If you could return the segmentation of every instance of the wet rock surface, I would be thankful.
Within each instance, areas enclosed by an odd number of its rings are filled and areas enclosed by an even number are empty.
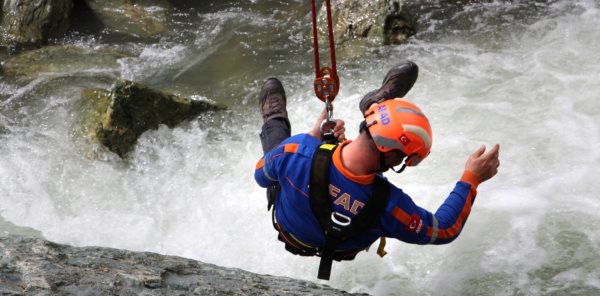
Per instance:
[[[145,252],[135,252],[116,249],[96,247],[75,247],[58,244],[43,239],[18,236],[0,237],[0,294],[5,295],[192,295],[352,295],[327,286],[289,278],[255,274],[238,269],[220,267],[184,258]]]
[[[70,14],[73,7],[73,0],[5,0],[0,2],[0,46],[15,46],[38,45],[47,44],[49,39],[62,37],[69,28],[70,20]]]
[[[117,74],[119,70],[118,59],[126,56],[125,54],[116,50],[107,48],[90,48],[71,45],[57,45],[55,46],[47,46],[39,49],[23,52],[7,59],[4,63],[2,69],[4,76],[23,81],[27,81],[35,79],[42,75],[65,76],[72,76],[87,72],[91,74],[105,72]]]
[[[342,0],[338,1],[332,1],[332,18],[334,35],[337,43],[341,44],[354,39],[368,38],[377,43],[390,44],[395,44],[400,43],[416,33],[413,20],[404,1],[392,0],[362,1],[352,0]],[[319,16],[319,33],[323,36],[327,36],[327,22],[325,5],[320,9]]]
[[[333,31],[336,44],[339,44],[340,58],[361,56],[365,44],[376,46],[402,43],[411,36],[416,34],[415,22],[403,0],[384,0],[370,1],[348,0],[331,1]],[[319,37],[321,45],[327,44],[327,21],[325,2],[320,10],[318,19]]]
[[[77,111],[77,118],[73,125],[71,132],[72,140],[77,145],[79,152],[89,159],[98,159],[100,154],[105,153],[107,148],[101,145],[96,136],[96,130],[102,121],[102,118],[111,103],[111,94],[110,90],[99,88],[86,88],[81,90],[81,98],[78,102]]]
[[[161,0],[132,0],[128,1],[112,0],[83,0],[92,12],[105,27],[110,31],[136,37],[147,38],[152,38],[157,37],[166,32],[168,28],[167,19],[167,12],[174,7],[169,1]]]

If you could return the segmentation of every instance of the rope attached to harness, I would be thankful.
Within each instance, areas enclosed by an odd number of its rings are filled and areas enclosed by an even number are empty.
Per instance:
[[[325,0],[326,6],[329,46],[331,67],[325,66],[321,67],[320,62],[319,52],[317,23],[316,0],[311,0],[312,16],[313,44],[315,73],[314,88],[317,98],[325,103],[326,110],[326,118],[321,127],[323,138],[326,143],[334,143],[335,139],[333,135],[333,129],[335,122],[332,117],[333,111],[332,103],[336,96],[339,90],[339,78],[337,74],[335,52],[335,48],[332,21],[330,0]]]

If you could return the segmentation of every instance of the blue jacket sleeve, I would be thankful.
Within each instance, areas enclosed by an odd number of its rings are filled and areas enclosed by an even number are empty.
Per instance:
[[[476,189],[479,184],[479,177],[470,171],[465,171],[459,182],[457,182],[453,190],[434,214],[416,205],[411,198],[396,187],[392,187],[390,201],[382,218],[382,226],[387,235],[409,243],[420,244],[444,244],[449,243],[457,238],[465,224],[476,195]]]

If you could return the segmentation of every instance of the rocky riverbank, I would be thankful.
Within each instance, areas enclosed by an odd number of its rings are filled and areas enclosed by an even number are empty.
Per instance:
[[[255,274],[238,269],[221,267],[184,258],[145,252],[136,252],[116,249],[96,247],[75,247],[58,244],[43,239],[12,235],[0,238],[0,295],[182,295],[354,295],[327,286],[289,278]]]

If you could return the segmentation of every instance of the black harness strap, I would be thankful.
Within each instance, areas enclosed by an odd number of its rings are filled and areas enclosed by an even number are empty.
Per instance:
[[[335,256],[336,246],[350,238],[368,231],[380,218],[389,200],[389,188],[387,183],[379,176],[375,177],[373,185],[373,195],[359,213],[353,218],[344,215],[333,211],[333,207],[329,190],[329,170],[333,153],[338,145],[328,144],[322,144],[315,152],[312,162],[309,193],[310,197],[311,209],[318,220],[323,230],[325,237],[325,245],[320,253],[321,258],[318,275],[319,279],[329,280],[333,260],[340,261],[339,257]]]

